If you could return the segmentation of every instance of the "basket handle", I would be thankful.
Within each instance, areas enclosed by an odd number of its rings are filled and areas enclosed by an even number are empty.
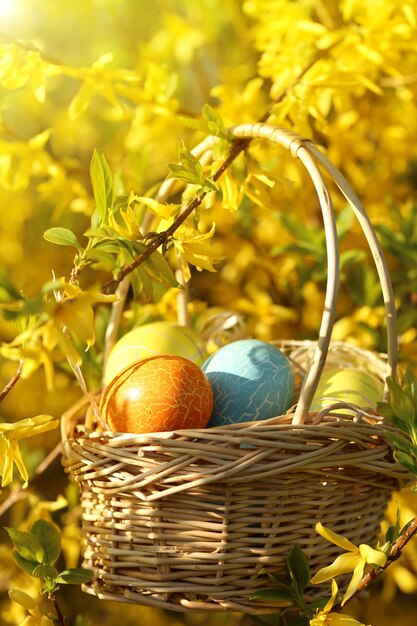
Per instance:
[[[362,204],[342,174],[317,148],[310,140],[286,129],[262,123],[236,125],[229,131],[234,138],[264,138],[279,144],[290,151],[293,156],[300,159],[307,170],[316,189],[322,212],[325,232],[328,264],[328,273],[324,307],[317,345],[314,354],[312,364],[303,382],[298,403],[292,420],[292,424],[304,424],[325,363],[332,333],[339,282],[339,258],[337,234],[334,211],[330,196],[317,165],[316,161],[327,171],[347,200],[358,220],[366,238],[375,263],[381,285],[385,308],[387,335],[387,376],[395,376],[398,353],[396,313],[393,290],[386,262],[374,229]],[[387,398],[388,390],[386,382],[383,397]]]

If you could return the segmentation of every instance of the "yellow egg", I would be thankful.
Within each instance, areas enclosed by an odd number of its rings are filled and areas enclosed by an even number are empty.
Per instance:
[[[180,356],[188,359],[200,367],[207,357],[204,345],[197,334],[189,328],[164,321],[158,321],[138,327],[125,334],[114,346],[110,353],[106,364],[104,380],[106,385],[120,372],[129,365],[139,360],[155,356],[165,355]]]
[[[352,368],[344,368],[342,369],[332,369],[325,372],[321,378],[312,402],[310,409],[311,412],[317,412],[326,407],[337,402],[345,402],[352,403],[362,408],[370,408],[375,409],[377,402],[382,400],[383,390],[383,382],[367,372]],[[351,413],[349,410],[338,410],[338,412]]]

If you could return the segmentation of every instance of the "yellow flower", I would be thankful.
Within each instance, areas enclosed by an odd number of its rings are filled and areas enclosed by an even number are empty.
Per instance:
[[[27,141],[17,141],[11,142],[0,139],[0,185],[10,192],[14,192],[26,189],[30,181],[33,176],[44,176],[48,174],[53,164],[52,160],[46,149],[46,145],[50,138],[52,133],[51,129],[47,129],[39,134],[34,136]]]
[[[331,612],[337,595],[338,589],[336,581],[332,579],[332,596],[322,610],[317,610],[316,614],[309,622],[310,626],[366,626],[350,616],[341,614],[336,612]]]
[[[75,284],[66,282],[63,278],[63,291],[57,294],[56,302],[48,302],[47,309],[50,319],[42,326],[43,343],[47,350],[51,351],[58,346],[68,358],[76,364],[80,364],[81,360],[71,341],[71,336],[75,336],[81,343],[86,343],[88,349],[95,342],[94,313],[93,304],[101,302],[112,302],[118,299],[116,295],[106,295],[94,290],[84,291]]]
[[[53,308],[52,318],[59,328],[63,326],[67,328],[69,332],[77,337],[79,341],[87,343],[88,348],[93,344],[95,339],[94,324],[94,317],[93,304],[101,302],[112,302],[118,299],[116,295],[106,295],[94,290],[88,291],[84,291],[79,287],[72,283],[65,282],[64,287],[64,294],[60,294],[58,301]]]
[[[13,479],[13,465],[15,465],[23,478],[26,486],[28,479],[28,474],[19,450],[18,440],[38,434],[52,429],[58,426],[60,421],[49,415],[38,415],[38,416],[21,420],[15,423],[0,423],[0,476],[2,477],[1,486],[3,487],[11,483]]]
[[[387,557],[382,551],[374,549],[364,543],[357,547],[346,538],[326,528],[320,522],[316,524],[316,531],[322,536],[328,540],[346,551],[346,553],[341,555],[330,565],[319,570],[311,580],[312,584],[319,584],[332,579],[339,575],[354,572],[346,592],[341,603],[343,607],[346,602],[356,591],[363,576],[364,570],[367,564],[370,564],[382,567],[386,564]]]
[[[79,90],[73,99],[69,107],[68,113],[71,120],[75,120],[87,110],[91,102],[96,95],[102,96],[115,110],[115,112],[123,113],[123,108],[118,98],[118,92],[123,91],[123,95],[128,97],[134,95],[135,91],[131,94],[129,88],[131,85],[136,86],[139,80],[139,76],[136,72],[129,70],[108,68],[108,66],[113,60],[112,52],[101,55],[90,67],[84,68],[75,68],[66,66],[65,71],[68,75],[82,81]]]
[[[213,224],[208,232],[203,233],[184,225],[177,230],[175,238],[173,242],[180,259],[184,276],[186,283],[191,277],[189,264],[195,266],[199,271],[204,270],[211,272],[216,272],[214,265],[224,258],[217,254],[213,245],[206,242],[213,237],[215,230],[215,225]]]

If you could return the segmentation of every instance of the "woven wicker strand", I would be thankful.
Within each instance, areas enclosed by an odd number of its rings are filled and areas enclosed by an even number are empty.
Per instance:
[[[316,534],[314,527],[317,520],[356,543],[375,543],[390,494],[408,482],[408,474],[395,463],[382,419],[367,408],[339,402],[315,415],[308,410],[324,366],[355,367],[369,371],[384,381],[387,373],[395,373],[397,354],[392,288],[380,247],[362,205],[343,177],[311,143],[289,131],[264,124],[235,126],[230,133],[236,137],[260,137],[280,144],[301,161],[311,177],[321,207],[326,237],[329,269],[322,322],[318,342],[278,341],[278,346],[287,353],[297,380],[297,405],[286,414],[261,422],[236,424],[215,428],[144,434],[114,433],[99,427],[86,397],[62,417],[63,465],[82,491],[82,524],[85,544],[84,566],[94,571],[94,581],[83,589],[101,598],[179,611],[240,611],[253,614],[275,611],[278,605],[251,599],[254,591],[271,585],[263,570],[285,575],[287,553],[296,542],[306,554],[313,572],[329,564],[339,553],[339,549]],[[331,199],[317,163],[330,174],[355,211],[367,238],[378,269],[386,308],[389,355],[380,355],[331,340],[339,276],[337,232]],[[196,157],[205,163],[210,161],[215,138],[208,138],[193,150]],[[169,180],[158,191],[158,201],[165,201],[173,191],[177,182]],[[307,590],[307,596],[312,599],[323,591],[318,585]]]
[[[387,375],[395,376],[398,350],[396,322],[396,313],[392,286],[384,256],[372,225],[363,206],[344,177],[313,144],[309,139],[303,138],[288,130],[266,124],[258,123],[254,124],[245,124],[234,127],[231,132],[234,137],[254,137],[265,138],[281,145],[288,149],[294,157],[298,157],[302,161],[309,173],[319,193],[315,180],[316,173],[315,167],[310,160],[310,155],[316,159],[327,171],[345,196],[353,210],[363,230],[375,262],[381,285],[385,305],[387,329],[388,358]],[[294,418],[295,423],[303,423],[316,389],[325,361],[332,328],[332,318],[327,308],[333,304],[328,299],[331,273],[333,266],[334,247],[330,247],[330,240],[332,236],[332,230],[326,223],[327,217],[324,205],[320,199],[323,214],[326,237],[328,260],[328,283],[322,323],[320,329],[316,355],[311,368],[305,379]],[[388,389],[385,385],[385,398],[388,393]],[[328,195],[326,187],[324,192]]]
[[[268,580],[258,574],[263,567],[275,573],[284,574],[286,557],[293,544],[298,543],[308,557],[313,571],[330,563],[339,551],[315,533],[314,524],[317,520],[349,538],[355,544],[374,542],[391,492],[406,483],[407,475],[394,461],[377,415],[370,421],[358,411],[355,423],[350,416],[331,414],[323,417],[319,424],[314,424],[315,415],[310,415],[306,424],[292,425],[292,414],[246,425],[237,424],[216,428],[141,435],[86,431],[76,424],[76,416],[83,413],[83,407],[79,406],[62,419],[66,458],[63,464],[82,489],[83,529],[85,540],[84,565],[95,570],[95,580],[85,590],[102,598],[141,604],[178,611],[227,610],[260,613],[276,610],[277,606],[253,601],[250,597],[254,590],[268,586]],[[293,363],[298,358],[301,371],[315,348],[302,342],[290,342],[288,349]],[[350,348],[339,343],[329,346],[331,358],[343,351],[343,362],[347,363]],[[372,355],[368,367],[375,373],[385,371],[385,360]],[[367,352],[354,350],[356,358],[366,360]],[[313,587],[309,592],[312,599],[317,591]]]

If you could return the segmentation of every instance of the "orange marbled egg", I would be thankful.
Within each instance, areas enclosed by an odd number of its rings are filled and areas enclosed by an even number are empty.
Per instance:
[[[161,355],[148,358],[132,363],[122,370],[105,388],[101,403],[101,410],[103,417],[112,431],[117,432],[147,433],[192,428],[204,428],[210,419],[213,406],[213,395],[212,388],[204,372],[194,363],[183,357],[168,355]]]

